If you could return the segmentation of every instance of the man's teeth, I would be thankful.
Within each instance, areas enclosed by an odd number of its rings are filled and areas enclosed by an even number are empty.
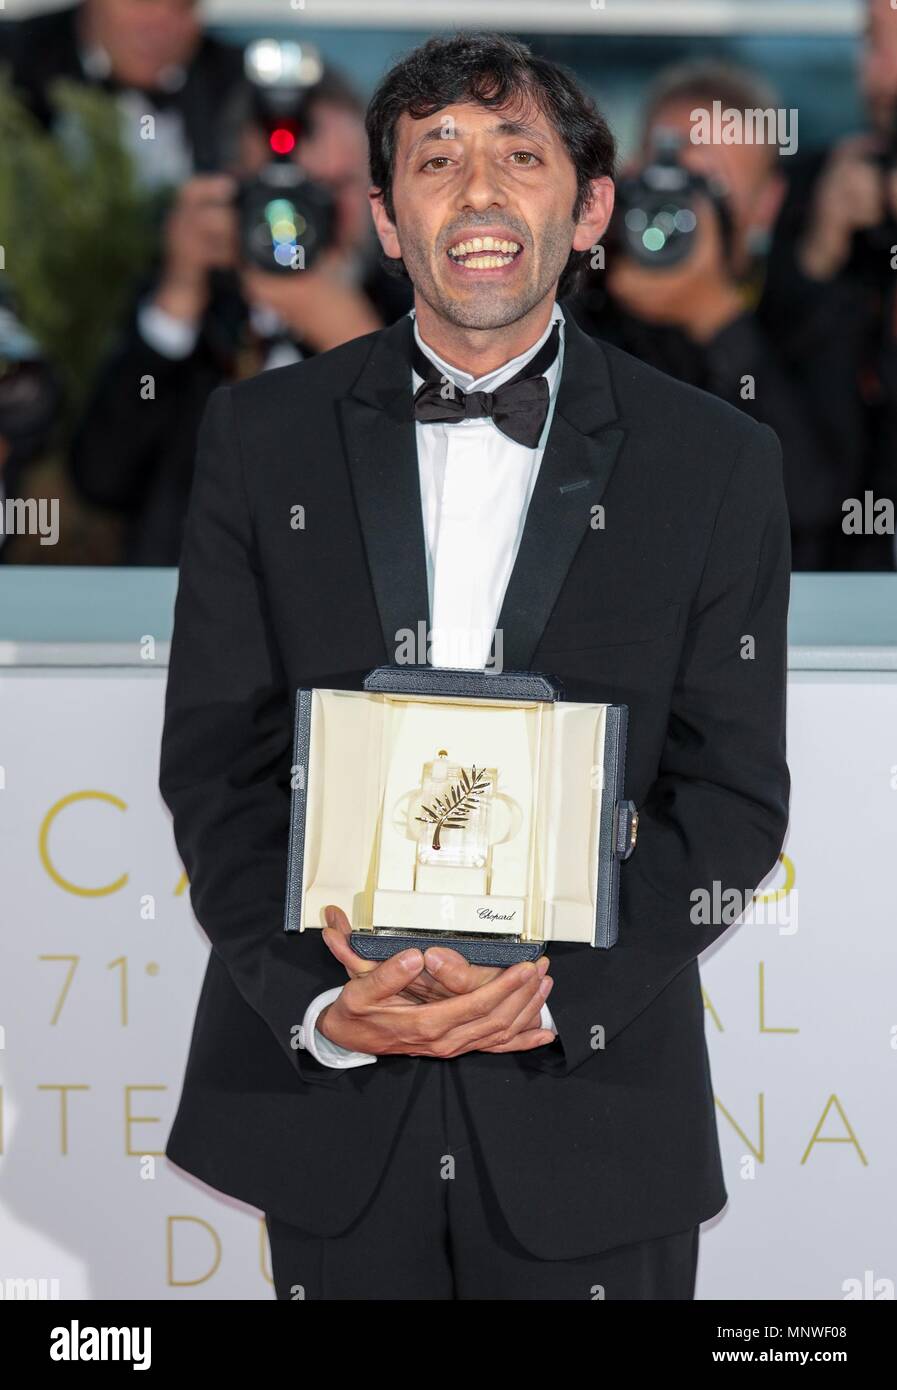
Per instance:
[[[493,268],[509,264],[514,259],[512,255],[480,255],[467,257],[460,261],[467,268]]]
[[[449,254],[452,258],[463,262],[465,266],[478,269],[485,268],[495,268],[509,264],[521,247],[519,243],[500,239],[489,236],[473,238],[456,244],[449,249]]]

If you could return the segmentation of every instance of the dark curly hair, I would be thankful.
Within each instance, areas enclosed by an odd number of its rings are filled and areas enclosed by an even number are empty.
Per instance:
[[[392,193],[397,123],[403,113],[420,120],[453,103],[467,101],[498,109],[519,100],[533,99],[563,141],[576,171],[577,189],[572,215],[577,220],[587,204],[590,180],[603,176],[615,177],[617,151],[614,136],[593,100],[581,89],[569,69],[533,53],[526,44],[498,32],[462,32],[449,37],[433,37],[397,62],[381,81],[369,103],[366,115],[371,183],[381,190],[386,213],[395,221]],[[572,251],[557,286],[559,298],[579,287],[589,251]],[[399,274],[408,274],[401,259],[383,257],[384,265]]]

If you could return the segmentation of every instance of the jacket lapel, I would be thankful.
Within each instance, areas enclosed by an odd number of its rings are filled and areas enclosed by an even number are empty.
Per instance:
[[[417,640],[422,622],[424,635],[429,630],[429,606],[425,543],[415,429],[412,408],[410,353],[413,325],[407,314],[378,335],[363,368],[349,395],[340,402],[347,460],[386,651],[388,664],[396,664],[397,648],[402,630],[411,630]],[[418,665],[426,662],[426,645],[416,647]]]
[[[617,418],[606,356],[600,344],[582,331],[566,308],[563,370],[549,434],[525,521],[520,547],[498,620],[504,669],[528,669],[579,545],[591,527],[592,507],[602,499],[626,431],[609,427]],[[410,316],[406,315],[379,334],[358,378],[340,405],[347,459],[388,661],[393,665],[403,629],[417,635],[430,629],[425,542],[411,386],[410,355],[413,327]],[[425,649],[417,646],[419,664],[426,660]]]
[[[564,359],[561,379],[549,433],[527,514],[517,558],[507,588],[497,625],[502,641],[502,661],[505,669],[528,670],[578,547],[591,529],[592,509],[603,497],[625,435],[623,428],[608,428],[617,418],[607,359],[601,344],[584,333],[565,307]]]

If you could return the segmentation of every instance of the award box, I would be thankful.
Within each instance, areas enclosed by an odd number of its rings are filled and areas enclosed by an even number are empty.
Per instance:
[[[381,666],[367,674],[361,691],[300,688],[296,694],[285,931],[322,928],[324,906],[341,906],[352,926],[351,947],[366,959],[380,960],[410,946],[446,944],[477,964],[505,965],[536,958],[554,941],[577,942],[607,949],[616,943],[619,864],[634,848],[639,814],[623,795],[628,709],[623,705],[569,702],[551,676],[529,672],[502,673],[417,666]]]

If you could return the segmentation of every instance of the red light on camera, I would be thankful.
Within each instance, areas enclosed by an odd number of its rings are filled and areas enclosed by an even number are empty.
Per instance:
[[[285,128],[277,128],[271,132],[269,140],[270,146],[273,152],[279,155],[285,155],[291,153],[296,144],[296,139],[293,133]]]

